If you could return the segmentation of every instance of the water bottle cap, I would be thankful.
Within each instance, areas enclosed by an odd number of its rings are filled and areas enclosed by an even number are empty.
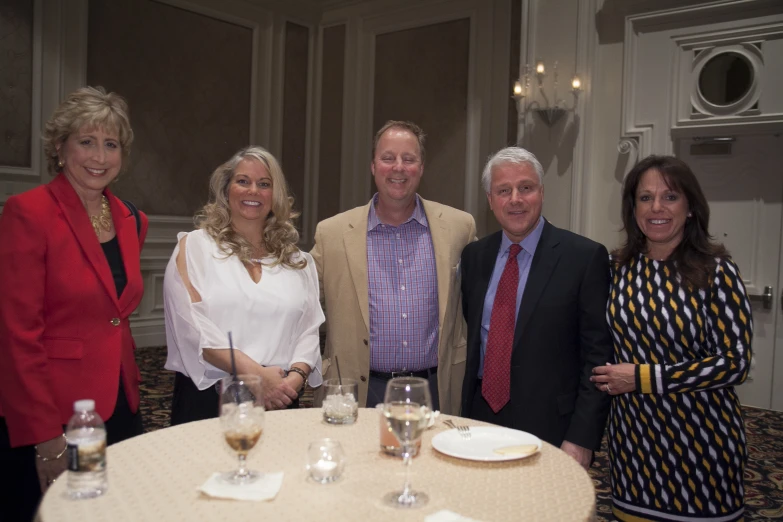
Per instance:
[[[74,406],[74,411],[77,412],[93,411],[95,408],[95,401],[91,399],[81,400],[75,401]]]

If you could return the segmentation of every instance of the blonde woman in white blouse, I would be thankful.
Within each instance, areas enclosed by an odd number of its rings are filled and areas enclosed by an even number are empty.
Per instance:
[[[307,383],[315,387],[322,383],[319,328],[325,319],[320,304],[316,269],[311,256],[295,247],[299,236],[291,221],[295,217],[282,170],[274,157],[262,147],[250,147],[240,151],[213,172],[210,182],[210,202],[196,215],[197,231],[178,234],[178,244],[166,269],[164,284],[165,316],[168,354],[165,369],[177,371],[172,409],[172,425],[218,416],[218,396],[213,385],[231,372],[228,332],[232,332],[238,373],[260,374],[264,383],[266,408],[279,409],[298,405],[298,398]]]

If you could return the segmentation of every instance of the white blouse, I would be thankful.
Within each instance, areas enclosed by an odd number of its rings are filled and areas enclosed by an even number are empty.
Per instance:
[[[305,363],[313,369],[308,381],[312,387],[322,384],[319,328],[325,319],[320,303],[316,267],[310,255],[300,251],[298,255],[307,260],[307,266],[300,271],[279,265],[272,267],[264,265],[259,283],[255,283],[237,255],[228,256],[220,251],[215,241],[202,229],[191,232],[178,234],[178,243],[166,268],[164,283],[164,306],[168,355],[165,367],[190,377],[199,390],[204,390],[229,374],[203,360],[203,348],[227,349],[229,345],[228,332],[232,333],[233,346],[263,366],[278,366],[287,370],[296,362]],[[179,240],[186,235],[187,272],[191,284],[203,299],[193,304],[177,268],[176,260],[179,253]]]

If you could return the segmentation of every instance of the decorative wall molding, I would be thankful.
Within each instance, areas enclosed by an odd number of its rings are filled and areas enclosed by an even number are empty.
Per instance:
[[[768,106],[750,110],[763,94],[765,84],[769,100],[775,100],[780,91],[769,87],[762,68],[783,71],[783,60],[778,52],[751,52],[742,45],[767,41],[779,45],[783,38],[783,16],[779,3],[766,0],[726,0],[717,2],[636,15],[626,17],[623,73],[622,138],[637,138],[639,143],[639,158],[653,153],[672,154],[674,140],[682,137],[719,133],[744,133],[778,131],[783,128],[783,107]],[[733,112],[707,107],[694,96],[694,79],[703,64],[694,55],[697,50],[708,50],[719,46],[733,49],[753,59],[759,73],[756,78],[758,85],[742,102],[741,111]],[[669,107],[668,111],[651,112],[650,107]],[[694,104],[701,114],[693,114]],[[771,60],[776,60],[774,66],[770,67]]]
[[[177,232],[191,232],[195,227],[191,218],[167,216],[160,216],[150,215],[149,220],[149,227],[144,247],[141,253],[141,269],[144,286],[144,294],[141,302],[130,319],[131,327],[137,347],[158,346],[165,345],[165,328],[163,298],[163,275],[177,242]]]
[[[618,153],[628,156],[625,164],[623,177],[625,178],[630,171],[638,162],[640,158],[639,144],[639,140],[638,136],[631,136],[627,137],[623,137],[618,144],[617,149]]]
[[[680,137],[710,134],[712,129],[720,128],[720,132],[736,134],[767,132],[783,129],[783,103],[779,102],[779,91],[776,87],[783,79],[780,72],[783,67],[783,58],[769,46],[776,45],[783,50],[783,13],[779,13],[776,21],[766,23],[767,18],[757,20],[738,21],[734,27],[726,27],[693,35],[677,36],[672,39],[679,51],[675,56],[674,92],[677,98],[673,107],[676,111],[673,117],[672,132],[674,136]],[[726,106],[718,106],[711,104],[701,96],[698,85],[699,75],[707,61],[714,56],[724,52],[731,52],[745,57],[751,65],[753,74],[752,85],[746,94],[734,103]]]
[[[40,179],[41,175],[43,152],[42,144],[40,139],[42,126],[41,118],[42,84],[41,80],[43,56],[43,22],[42,17],[44,0],[34,0],[33,9],[32,52],[31,58],[32,62],[32,81],[30,142],[31,140],[30,157],[30,167],[17,167],[5,165],[0,165],[0,182],[9,182],[14,181],[22,183],[34,183]],[[4,191],[0,191],[0,211],[8,195],[13,195],[14,186],[9,183]]]
[[[691,93],[690,100],[692,108],[690,115],[691,119],[706,118],[717,116],[739,116],[759,113],[757,106],[760,97],[762,84],[761,79],[764,71],[762,50],[752,43],[741,43],[729,45],[721,45],[713,47],[693,50],[697,53],[692,63],[692,67],[688,78],[691,85]],[[716,105],[706,98],[701,91],[699,79],[706,65],[714,58],[729,53],[745,57],[751,66],[752,79],[750,87],[744,96],[729,105]]]
[[[634,15],[626,18],[623,70],[623,90],[622,117],[623,127],[621,141],[632,138],[638,143],[637,152],[643,157],[647,155],[647,151],[651,149],[650,139],[655,129],[657,122],[641,121],[637,117],[637,97],[638,93],[635,84],[638,68],[643,65],[638,55],[639,39],[638,29],[635,24],[646,22],[651,15]]]
[[[598,33],[594,30],[593,25],[598,9],[598,0],[585,0],[577,2],[579,25],[576,39],[577,43],[576,69],[580,75],[582,83],[581,103],[577,106],[581,115],[578,119],[580,129],[574,149],[574,160],[571,165],[572,175],[572,190],[570,220],[570,230],[579,234],[587,234],[587,229],[590,197],[591,177],[588,155],[592,154],[593,132],[588,131],[593,121],[593,115],[595,108],[595,103],[593,95],[593,79],[596,68],[598,40]]]

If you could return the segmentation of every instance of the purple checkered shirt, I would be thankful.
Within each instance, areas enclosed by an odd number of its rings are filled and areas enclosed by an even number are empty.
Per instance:
[[[439,310],[437,277],[433,245],[426,216],[418,195],[412,216],[404,223],[396,227],[384,224],[379,219],[374,209],[379,197],[376,193],[368,215],[367,242],[368,280],[370,328],[370,370],[383,372],[402,371],[417,371],[438,366],[438,344]]]

